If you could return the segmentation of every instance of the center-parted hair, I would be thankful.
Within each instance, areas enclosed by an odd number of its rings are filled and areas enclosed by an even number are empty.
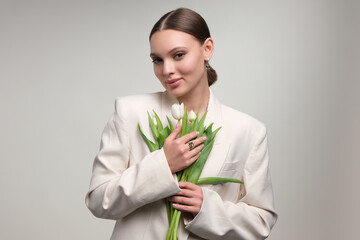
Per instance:
[[[150,33],[149,40],[150,40],[153,34],[158,31],[163,30],[170,29],[179,31],[184,32],[193,36],[202,44],[204,43],[206,39],[211,37],[209,29],[206,22],[199,14],[192,10],[185,8],[179,8],[169,12],[162,16],[155,24],[152,29]],[[210,87],[217,79],[217,74],[215,70],[210,66],[210,68],[207,72],[208,83]]]

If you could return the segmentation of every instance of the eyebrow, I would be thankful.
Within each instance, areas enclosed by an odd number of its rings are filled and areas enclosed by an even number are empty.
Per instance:
[[[187,51],[187,48],[185,47],[176,47],[172,49],[167,53],[170,54],[177,51],[181,49],[186,49]],[[150,53],[150,57],[155,57],[158,55],[155,53]]]

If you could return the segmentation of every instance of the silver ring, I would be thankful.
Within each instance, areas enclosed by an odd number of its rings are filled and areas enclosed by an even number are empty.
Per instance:
[[[191,140],[188,144],[190,150],[192,150],[194,146],[194,144]]]

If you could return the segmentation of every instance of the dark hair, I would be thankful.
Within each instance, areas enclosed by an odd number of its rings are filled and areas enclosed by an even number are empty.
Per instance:
[[[202,44],[204,43],[206,39],[211,37],[209,29],[205,21],[199,14],[192,10],[185,8],[179,8],[167,13],[160,18],[155,24],[152,29],[150,33],[149,40],[150,40],[153,34],[158,31],[163,30],[169,29],[176,30],[187,33],[193,36]],[[210,87],[217,79],[217,74],[215,70],[210,66],[210,68],[207,72],[208,83]]]

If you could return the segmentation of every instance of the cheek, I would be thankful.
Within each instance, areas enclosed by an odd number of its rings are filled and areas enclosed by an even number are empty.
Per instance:
[[[158,79],[162,81],[162,73],[161,75],[162,70],[161,70],[160,66],[156,65],[154,65],[153,69],[154,73]]]
[[[182,73],[183,74],[192,74],[200,70],[202,70],[201,60],[200,58],[190,57],[192,58],[188,58],[185,62],[184,60],[179,67],[179,69]]]

